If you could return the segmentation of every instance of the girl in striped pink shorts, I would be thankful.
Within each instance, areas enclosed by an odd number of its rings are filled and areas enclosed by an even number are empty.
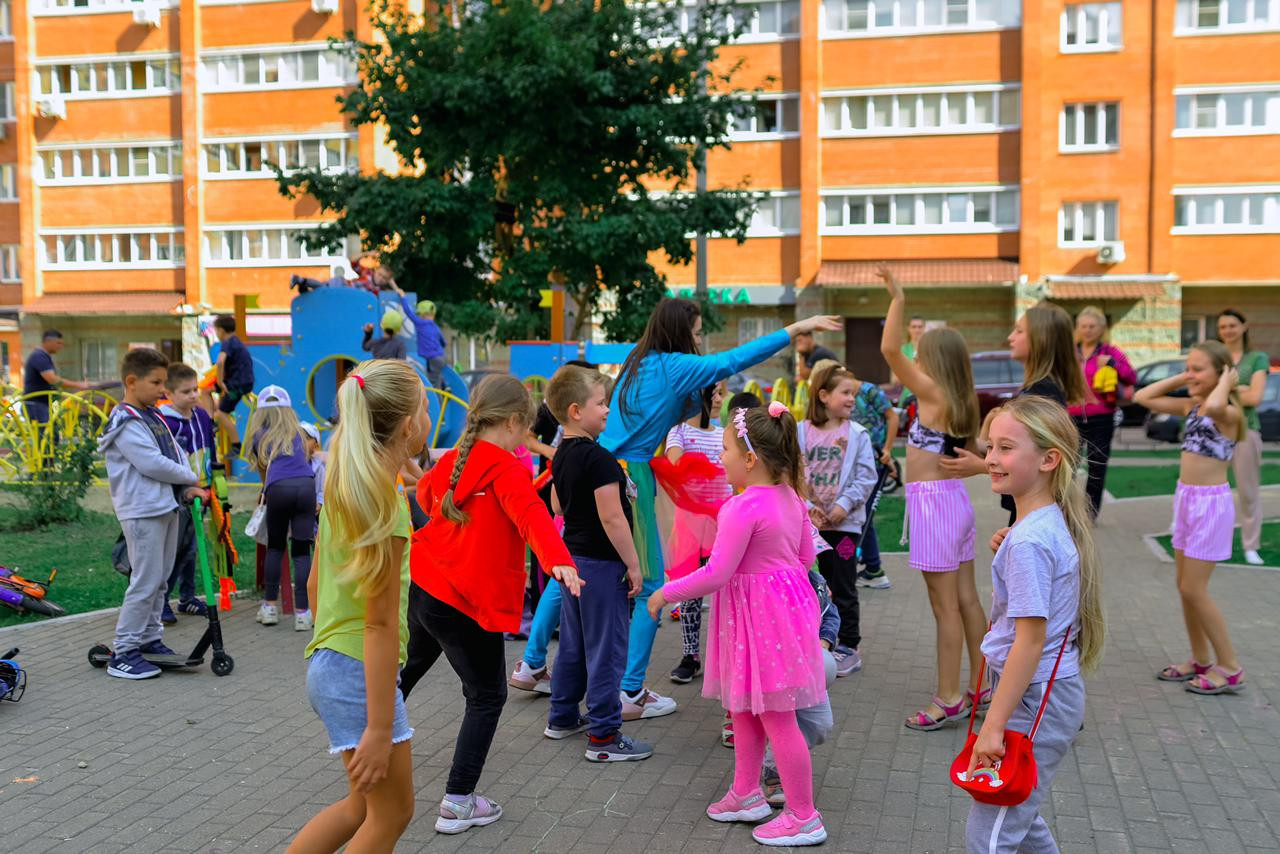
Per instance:
[[[930,705],[906,719],[906,727],[929,732],[965,718],[972,703],[989,698],[988,694],[980,695],[977,681],[981,660],[981,644],[987,625],[974,577],[975,516],[963,480],[951,479],[939,464],[944,457],[954,457],[956,449],[975,445],[979,426],[979,413],[967,348],[959,332],[945,328],[928,331],[918,342],[915,362],[902,353],[905,301],[901,289],[886,269],[880,271],[891,296],[880,349],[896,376],[917,395],[919,415],[908,432],[906,467],[907,524],[910,538],[909,565],[923,572],[937,626],[938,672],[937,690]],[[966,695],[960,681],[962,650],[968,647],[971,681]]]
[[[1186,372],[1138,390],[1134,400],[1152,411],[1186,417],[1180,471],[1174,500],[1173,539],[1178,588],[1192,652],[1187,662],[1166,666],[1157,675],[1158,680],[1185,683],[1188,691],[1199,694],[1237,693],[1245,688],[1244,671],[1236,656],[1223,615],[1207,590],[1216,563],[1231,558],[1236,514],[1227,475],[1236,443],[1245,437],[1247,429],[1237,392],[1238,377],[1230,354],[1221,342],[1205,341],[1189,352]],[[1173,397],[1170,393],[1185,385],[1190,397]]]

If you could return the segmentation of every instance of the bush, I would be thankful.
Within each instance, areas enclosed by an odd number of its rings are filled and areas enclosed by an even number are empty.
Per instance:
[[[45,465],[29,479],[6,487],[19,495],[25,507],[21,514],[21,524],[25,527],[42,527],[58,523],[73,522],[81,519],[84,511],[80,503],[94,478],[97,452],[95,439],[91,435],[81,434],[55,446],[44,461]]]

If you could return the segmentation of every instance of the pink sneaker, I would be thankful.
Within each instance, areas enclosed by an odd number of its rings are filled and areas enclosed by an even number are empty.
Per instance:
[[[817,811],[808,819],[801,821],[789,810],[785,810],[774,819],[753,829],[752,836],[759,843],[766,846],[789,847],[816,845],[823,843],[828,837],[820,815]]]
[[[721,800],[709,806],[705,812],[710,819],[720,822],[758,822],[772,815],[772,810],[759,788],[745,796],[739,796],[731,789]]]

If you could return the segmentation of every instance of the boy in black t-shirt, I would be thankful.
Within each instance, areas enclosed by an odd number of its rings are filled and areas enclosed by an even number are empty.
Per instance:
[[[219,427],[229,438],[232,458],[240,455],[240,440],[234,417],[234,413],[241,399],[252,391],[255,380],[252,359],[247,348],[236,335],[236,322],[234,316],[220,315],[214,320],[214,331],[220,342],[221,350],[216,364],[218,385],[221,392],[214,416]]]
[[[609,412],[606,379],[598,372],[567,366],[557,372],[545,391],[547,404],[565,431],[552,463],[552,504],[565,520],[564,540],[584,581],[581,596],[562,598],[559,651],[552,679],[551,705],[545,735],[555,740],[588,730],[587,759],[595,762],[639,760],[651,756],[652,746],[621,735],[622,711],[620,687],[626,660],[630,618],[629,598],[639,593],[643,581],[632,535],[632,509],[627,493],[627,478],[618,462],[595,441],[606,425]],[[585,697],[588,716],[580,716],[579,705]]]

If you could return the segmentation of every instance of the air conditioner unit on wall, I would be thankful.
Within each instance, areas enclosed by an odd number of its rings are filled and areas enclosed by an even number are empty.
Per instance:
[[[1112,265],[1120,263],[1124,261],[1126,257],[1124,243],[1119,241],[1103,244],[1099,249],[1097,255],[1097,263],[1104,265]]]
[[[161,19],[161,9],[159,3],[151,2],[144,2],[134,7],[133,12],[133,17],[136,24],[159,28]]]
[[[339,0],[312,0],[311,4],[312,8],[315,13],[325,15],[337,13],[339,6]]]
[[[40,117],[65,120],[67,116],[66,103],[62,97],[58,96],[48,96],[37,100],[36,105],[37,112]]]

